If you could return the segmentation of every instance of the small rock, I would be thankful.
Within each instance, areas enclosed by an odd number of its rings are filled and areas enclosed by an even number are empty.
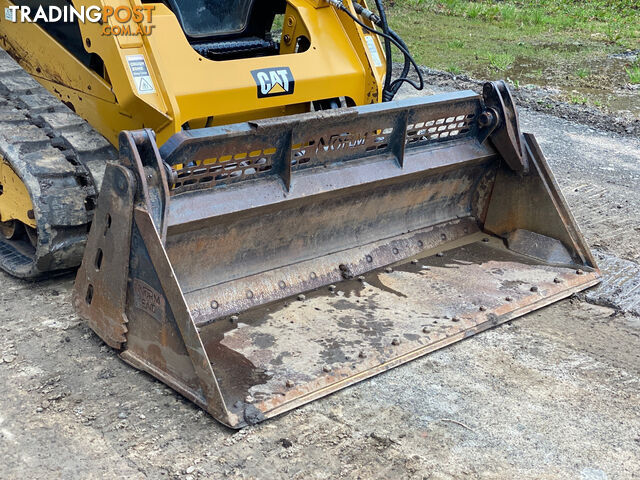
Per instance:
[[[55,392],[48,397],[48,400],[52,401],[59,400],[67,395],[63,392]]]
[[[7,354],[2,357],[2,361],[5,363],[9,364],[13,362],[15,360],[15,356],[10,354]]]
[[[190,466],[184,471],[188,474],[190,474],[194,472],[195,471],[195,467],[194,466]]]
[[[298,300],[300,301],[304,301],[306,298],[307,297],[303,294],[299,294],[297,297]]]
[[[127,416],[126,412],[121,412],[118,414],[118,418],[122,419],[126,419],[128,415]]]
[[[146,416],[144,414],[140,414],[138,417],[139,419],[144,420],[146,419]]]
[[[293,446],[293,444],[290,440],[285,438],[281,438],[279,441],[284,448],[289,448]]]

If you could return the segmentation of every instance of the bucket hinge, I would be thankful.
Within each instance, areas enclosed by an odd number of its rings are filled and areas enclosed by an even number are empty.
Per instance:
[[[523,145],[523,139],[519,124],[518,115],[510,92],[504,81],[486,82],[483,87],[483,97],[486,110],[480,115],[479,122],[480,128],[485,130],[485,138],[489,138],[494,146],[498,151],[512,170],[521,173],[526,173],[529,168],[529,160]]]

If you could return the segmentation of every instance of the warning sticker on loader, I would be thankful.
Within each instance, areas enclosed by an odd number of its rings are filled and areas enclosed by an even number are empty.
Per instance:
[[[374,40],[371,35],[366,35],[365,38],[368,48],[371,54],[371,59],[375,67],[379,67],[383,66],[381,58]]]
[[[137,90],[139,94],[146,94],[155,93],[155,88],[148,69],[143,55],[128,55],[126,58]]]

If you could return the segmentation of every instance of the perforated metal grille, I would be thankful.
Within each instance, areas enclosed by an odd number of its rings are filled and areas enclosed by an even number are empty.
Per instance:
[[[295,145],[292,149],[292,157],[291,162],[292,170],[323,163],[340,158],[358,156],[387,148],[389,143],[389,137],[393,132],[393,128],[389,127],[368,132],[338,133],[324,132],[300,145]]]
[[[354,156],[388,148],[389,138],[394,131],[393,127],[388,127],[369,132],[330,134],[319,135],[315,138],[293,148],[291,164],[293,169],[324,163],[332,157],[345,156]],[[475,113],[464,113],[459,115],[428,120],[407,125],[406,145],[456,137],[463,137],[469,134],[475,117]]]
[[[394,141],[395,128],[391,125],[378,128],[379,118],[375,121],[363,121],[350,126],[354,129],[345,132],[343,127],[330,125],[307,136],[307,140],[292,146],[289,154],[291,171],[321,165],[366,157],[389,149]],[[225,153],[208,159],[174,167],[177,174],[177,180],[170,190],[173,195],[192,190],[197,190],[258,176],[273,169],[274,154],[279,153],[274,145],[248,152],[228,152],[234,149],[228,144],[220,148]],[[465,137],[471,134],[473,124],[476,120],[476,113],[458,110],[458,115],[446,116],[432,112],[430,119],[408,124],[405,141],[408,147]],[[260,148],[260,142],[248,139],[253,147]]]
[[[423,122],[419,122],[407,125],[407,145],[425,141],[456,137],[463,137],[470,133],[470,125],[475,117],[475,113],[468,113],[455,116],[433,119]]]
[[[187,191],[211,187],[215,185],[228,183],[269,171],[273,167],[272,158],[277,150],[273,147],[263,149],[224,155],[196,162],[190,165],[178,166],[181,168],[175,168],[177,175],[177,180],[172,188],[172,194],[177,194]]]

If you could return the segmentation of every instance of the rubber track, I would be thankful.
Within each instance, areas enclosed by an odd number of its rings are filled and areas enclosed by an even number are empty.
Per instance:
[[[0,268],[19,278],[36,279],[49,273],[77,267],[81,261],[102,178],[107,161],[117,159],[117,150],[84,120],[51,94],[25,71],[5,51],[0,49],[0,154],[11,166],[27,187],[31,195],[37,228],[37,243],[35,250],[28,241],[0,239]]]

